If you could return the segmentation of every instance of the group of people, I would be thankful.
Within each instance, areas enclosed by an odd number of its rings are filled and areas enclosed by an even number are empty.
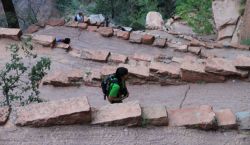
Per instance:
[[[129,96],[129,94],[128,90],[126,86],[126,80],[128,77],[128,69],[123,67],[119,67],[114,74],[111,74],[107,76],[103,79],[101,84],[104,97],[105,101],[107,97],[108,100],[111,104],[116,103],[122,103],[123,100]],[[70,44],[71,41],[70,38],[56,38],[56,43],[61,43]],[[84,17],[83,13],[79,12],[74,18],[74,20],[80,23],[80,22],[84,22]],[[105,18],[105,26],[107,26],[109,22],[109,18]]]

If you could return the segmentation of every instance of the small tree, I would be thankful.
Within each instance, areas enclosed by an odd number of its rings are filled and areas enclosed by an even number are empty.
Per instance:
[[[3,7],[6,17],[7,23],[8,23],[8,27],[13,28],[19,28],[19,24],[15,9],[14,5],[13,4],[12,0],[1,0]]]
[[[19,102],[21,106],[28,104],[32,102],[39,102],[43,101],[39,97],[39,92],[38,88],[41,81],[46,74],[46,71],[50,69],[51,62],[49,58],[45,58],[43,57],[38,60],[37,55],[32,53],[33,45],[32,47],[31,38],[25,38],[20,45],[16,44],[13,44],[6,48],[11,51],[11,57],[10,62],[6,63],[4,68],[0,72],[0,89],[2,90],[5,101],[1,102],[1,106],[7,105],[11,107],[12,103]],[[29,59],[29,63],[25,65],[25,60]],[[34,61],[35,65],[31,65]]]

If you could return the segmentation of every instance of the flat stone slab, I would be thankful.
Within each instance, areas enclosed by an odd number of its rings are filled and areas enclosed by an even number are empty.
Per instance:
[[[102,36],[107,37],[112,37],[113,35],[113,28],[109,27],[101,27],[97,29],[99,30],[98,31]]]
[[[153,46],[159,47],[160,48],[164,48],[166,45],[167,40],[163,38],[156,38],[154,41]]]
[[[184,81],[197,83],[198,82],[204,81],[210,83],[214,83],[223,82],[225,81],[225,77],[223,76],[221,76],[210,73],[205,72],[205,65],[202,63],[195,61],[185,61],[181,66],[181,79]]]
[[[229,109],[222,109],[224,110],[220,110],[215,112],[216,116],[216,118],[218,125],[220,128],[229,129],[233,129],[237,127],[236,117],[234,113]]]
[[[60,72],[55,72],[51,74],[49,74],[45,77],[43,81],[43,85],[52,85],[56,87],[62,87],[77,86],[81,85],[81,83],[83,80],[84,75],[83,71],[79,70],[70,70],[72,71]]]
[[[63,26],[65,24],[65,20],[64,19],[52,18],[48,20],[47,20],[46,24],[52,26]]]
[[[236,68],[243,69],[250,69],[250,57],[244,56],[236,56],[238,57],[234,60],[234,64]]]
[[[239,129],[242,130],[250,130],[250,112],[238,112],[237,114],[236,112],[237,120],[239,125]]]
[[[126,64],[120,64],[119,67],[123,67],[127,68],[130,75],[135,76],[141,78],[146,78],[150,77],[149,68],[150,67],[142,66],[133,66]],[[141,71],[138,71],[139,70]]]
[[[21,34],[22,36],[22,31],[20,29],[10,28],[0,28],[0,38],[9,38],[15,40],[20,40]]]
[[[188,51],[197,55],[200,54],[201,50],[201,47],[195,47],[189,46],[188,49]]]
[[[155,39],[155,37],[154,36],[149,34],[144,34],[146,35],[143,35],[142,39],[142,43],[145,44],[149,44],[150,45],[151,43],[152,45]]]
[[[172,126],[183,126],[195,128],[206,129],[211,129],[215,127],[216,126],[215,123],[216,123],[215,114],[213,111],[211,106],[205,105],[201,105],[203,106],[192,108],[187,108],[172,110],[168,110],[169,121],[169,125]]]
[[[66,50],[70,50],[70,45],[69,44],[61,43],[57,43],[55,47],[57,48],[61,48]]]
[[[166,108],[167,107],[160,105],[155,106],[157,105],[153,106],[148,106],[142,107],[142,116],[143,120],[142,121],[142,125],[148,125],[163,126],[167,126],[168,124],[168,116]]]
[[[46,47],[53,47],[55,43],[56,38],[54,36],[42,35],[33,35],[32,39],[34,42]]]
[[[72,98],[63,100],[47,102],[35,104],[33,104],[23,107],[19,107],[17,110],[17,116],[15,124],[18,126],[29,126],[40,127],[44,126],[61,125],[80,124],[89,123],[91,120],[91,115],[90,106],[88,102],[87,97],[79,97],[77,98]]]
[[[88,25],[87,23],[79,23],[77,27],[81,29],[87,29]]]
[[[243,77],[247,77],[248,73],[248,72],[243,71],[239,70],[237,70],[232,61],[221,58],[210,58],[206,60],[206,64],[205,69],[206,72],[214,73],[216,74],[225,76],[236,75]]]
[[[134,43],[142,43],[142,34],[134,32],[130,33],[130,35],[129,42]]]
[[[96,26],[90,26],[90,24],[87,28],[88,31],[92,32],[96,32],[98,29],[98,27]]]
[[[107,125],[111,126],[126,125],[130,126],[139,125],[141,120],[142,111],[141,110],[139,103],[135,102],[130,102],[126,103],[112,104],[104,106],[92,112],[92,124],[95,125]]]
[[[151,55],[145,54],[140,54],[142,53],[138,54],[140,53],[136,53],[130,58],[138,61],[144,61],[151,62],[153,59]]]
[[[183,52],[187,52],[188,50],[188,46],[186,45],[182,45],[180,46],[175,48],[175,51]]]
[[[0,125],[4,125],[7,121],[10,113],[10,108],[8,107],[1,107],[0,110]]]
[[[158,74],[163,75],[168,75],[172,77],[170,78],[179,78],[180,76],[180,66],[176,64],[166,64],[158,62],[151,62],[150,66],[149,67],[150,71],[155,72]]]
[[[108,58],[110,54],[111,53],[107,51],[103,51],[87,50],[83,50],[81,54],[81,58],[88,60],[90,60],[100,62],[107,62]]]
[[[64,25],[67,27],[77,28],[78,26],[78,22],[74,21],[70,21]]]
[[[128,59],[128,57],[124,55],[120,54],[112,53],[111,54],[109,58],[109,61],[116,63],[126,63]]]
[[[117,32],[117,37],[125,40],[128,40],[130,36],[130,32],[119,30]]]

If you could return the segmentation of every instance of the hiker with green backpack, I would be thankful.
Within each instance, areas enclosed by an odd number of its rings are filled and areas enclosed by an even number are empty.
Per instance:
[[[115,73],[116,74],[112,74],[103,79],[102,84],[101,84],[104,95],[104,99],[105,101],[107,97],[108,99],[108,100],[111,104],[116,103],[122,103],[123,100],[129,96],[129,93],[127,89],[125,80],[127,79],[128,75],[128,69],[123,67],[118,67]]]

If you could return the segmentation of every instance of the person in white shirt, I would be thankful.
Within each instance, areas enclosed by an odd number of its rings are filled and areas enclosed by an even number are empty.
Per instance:
[[[75,21],[80,23],[84,22],[84,16],[82,12],[79,12],[75,17],[74,19]]]

